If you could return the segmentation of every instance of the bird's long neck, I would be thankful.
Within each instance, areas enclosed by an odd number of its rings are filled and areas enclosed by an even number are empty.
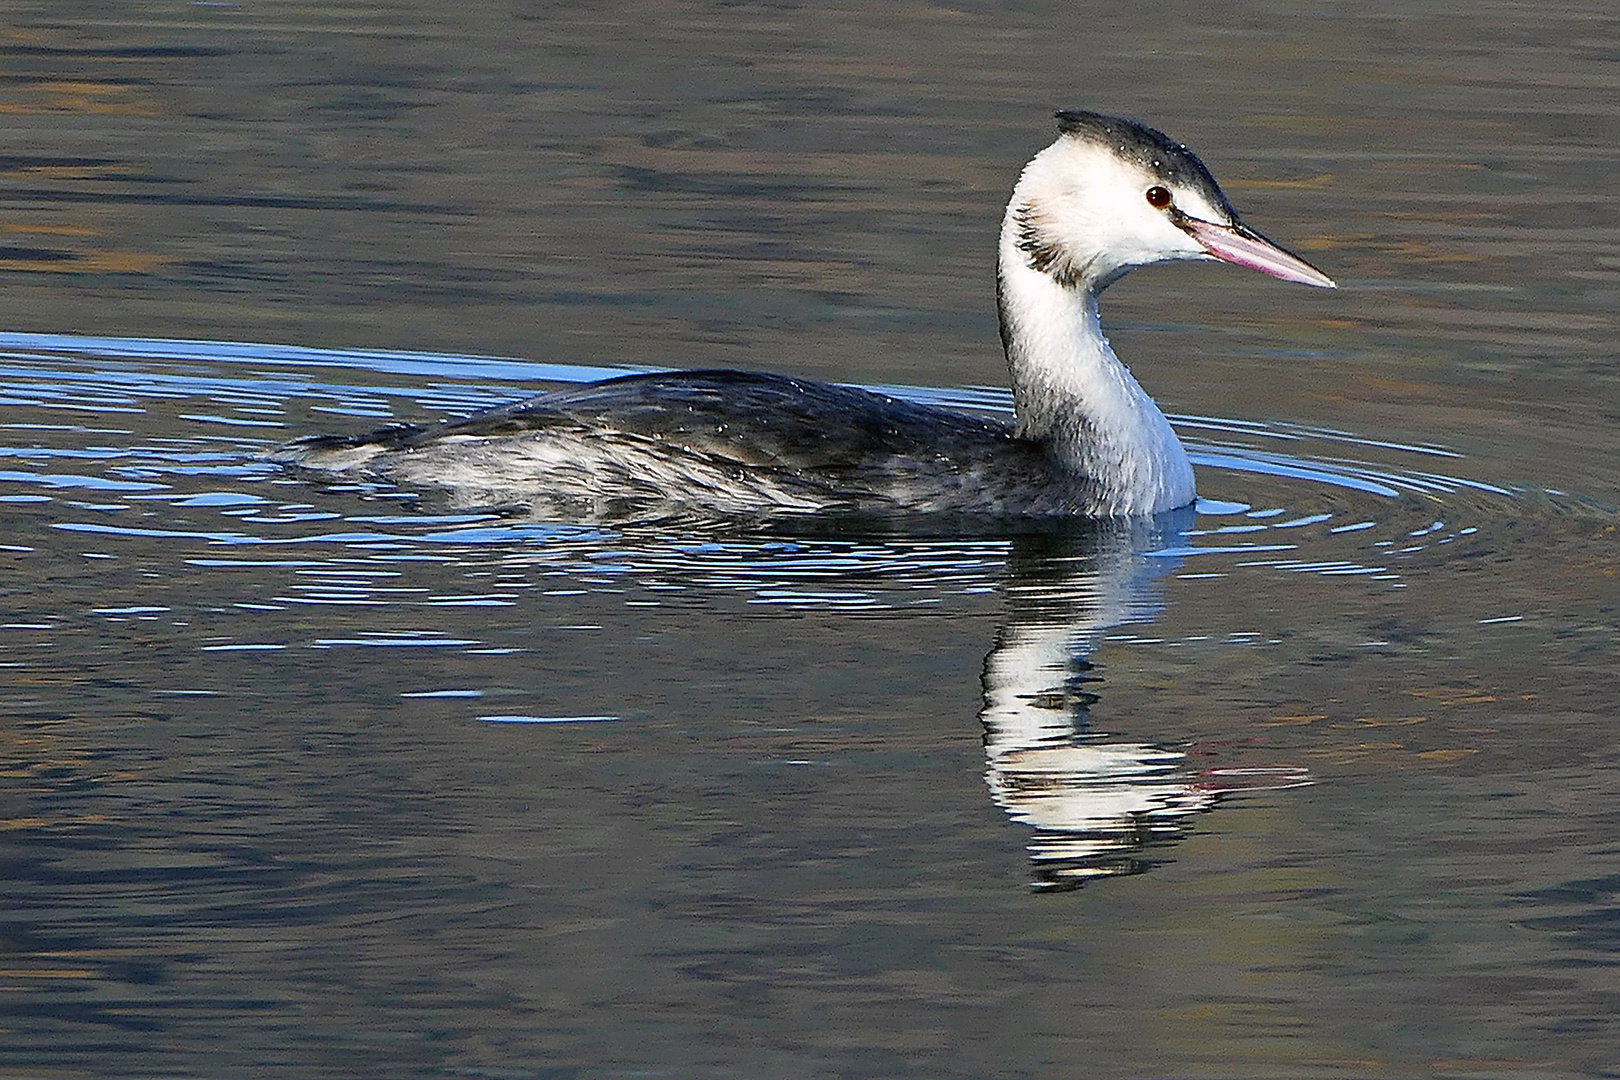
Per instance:
[[[1081,275],[1071,283],[1031,264],[1015,200],[1002,230],[998,286],[1001,331],[1009,365],[1016,410],[1018,435],[1039,443],[1092,494],[1095,513],[1125,515],[1157,513],[1190,503],[1195,498],[1191,463],[1168,421],[1112,350],[1099,325],[1097,294],[1106,282],[1089,278],[1084,271],[1093,264],[1077,263]]]

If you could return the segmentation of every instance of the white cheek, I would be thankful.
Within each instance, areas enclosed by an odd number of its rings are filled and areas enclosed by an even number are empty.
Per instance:
[[[1144,193],[1133,200],[1119,200],[1107,221],[1111,235],[1110,250],[1125,262],[1141,264],[1180,258],[1196,258],[1204,254],[1204,248],[1175,224],[1168,213],[1148,204]]]
[[[1079,214],[1090,222],[1090,242],[1104,241],[1104,247],[1118,263],[1138,265],[1167,260],[1204,257],[1205,249],[1174,224],[1168,212],[1149,203],[1146,192],[1160,183],[1155,177],[1110,157],[1095,165],[1094,179],[1101,181],[1090,186]],[[1185,212],[1198,216],[1213,212],[1205,199],[1190,191],[1172,193],[1175,204]],[[1224,221],[1224,214],[1215,219]]]

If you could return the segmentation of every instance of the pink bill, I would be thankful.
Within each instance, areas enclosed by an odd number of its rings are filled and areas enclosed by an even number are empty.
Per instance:
[[[1245,228],[1220,225],[1185,216],[1177,223],[1204,247],[1215,258],[1287,281],[1325,288],[1336,288],[1335,282],[1306,262]]]

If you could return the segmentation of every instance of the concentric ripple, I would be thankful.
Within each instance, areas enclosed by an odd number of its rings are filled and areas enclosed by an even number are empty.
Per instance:
[[[361,483],[317,487],[291,480],[257,457],[265,448],[306,430],[362,426],[395,417],[462,413],[532,392],[536,383],[589,381],[629,370],[541,364],[510,359],[194,341],[0,333],[0,402],[8,407],[0,433],[0,502],[36,506],[50,528],[108,545],[126,539],[170,542],[193,565],[228,565],[219,548],[301,550],[304,562],[412,556],[632,580],[655,594],[680,587],[737,591],[763,607],[899,608],[993,588],[1006,561],[1007,541],[900,538],[814,539],[687,537],[507,521],[484,515],[441,516],[378,510],[405,494]],[[1399,444],[1312,426],[1176,416],[1206,491],[1195,526],[1153,552],[1181,577],[1212,577],[1258,567],[1401,586],[1402,562],[1470,541],[1493,515],[1523,498],[1559,499],[1447,473],[1459,456],[1439,446]],[[1010,413],[1010,396],[1001,389],[878,388],[909,399],[992,413]],[[424,602],[351,582],[340,595],[382,603]],[[340,370],[357,373],[356,382],[329,381]]]

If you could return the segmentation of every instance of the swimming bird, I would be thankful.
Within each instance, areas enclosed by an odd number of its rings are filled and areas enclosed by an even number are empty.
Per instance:
[[[1204,164],[1185,146],[1138,122],[1084,111],[1061,111],[1058,138],[1027,163],[1015,185],[1001,225],[997,280],[1000,326],[1015,403],[1014,425],[853,388],[772,374],[731,371],[682,371],[633,375],[554,391],[435,426],[397,425],[359,436],[315,436],[286,445],[273,457],[287,464],[443,489],[457,507],[524,507],[536,516],[600,522],[692,518],[728,521],[850,514],[895,519],[942,514],[995,520],[1148,516],[1190,504],[1195,494],[1192,464],[1167,419],[1111,349],[1098,320],[1098,294],[1133,268],[1173,260],[1220,260],[1293,282],[1332,289],[1328,276],[1244,225]]]

